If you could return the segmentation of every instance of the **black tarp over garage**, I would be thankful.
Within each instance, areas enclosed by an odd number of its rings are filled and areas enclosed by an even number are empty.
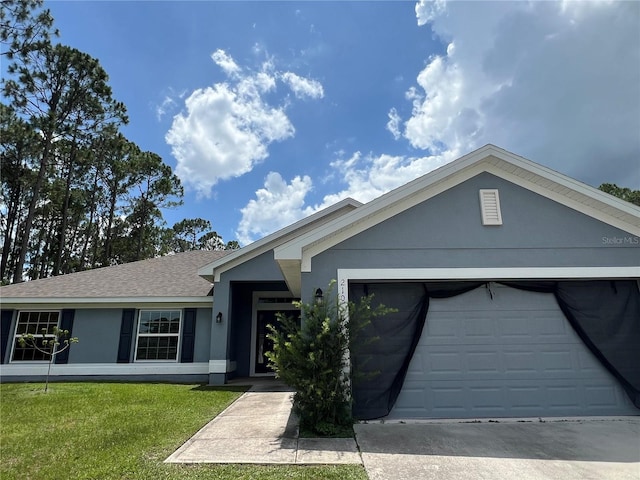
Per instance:
[[[352,352],[354,415],[361,420],[386,416],[447,418],[533,416],[610,415],[640,414],[640,380],[640,294],[636,280],[599,280],[595,281],[508,282],[504,283],[470,282],[362,282],[350,284],[350,300],[356,300],[364,295],[374,294],[374,302],[397,308],[398,312],[376,319],[360,333]]]

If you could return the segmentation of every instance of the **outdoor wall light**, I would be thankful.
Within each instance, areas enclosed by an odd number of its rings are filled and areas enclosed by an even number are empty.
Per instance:
[[[323,293],[322,289],[318,288],[315,292],[315,300],[316,304],[321,304],[323,301]]]
[[[218,312],[218,313],[215,318],[217,324],[218,322],[218,324],[222,323],[222,316],[223,318],[222,312]]]

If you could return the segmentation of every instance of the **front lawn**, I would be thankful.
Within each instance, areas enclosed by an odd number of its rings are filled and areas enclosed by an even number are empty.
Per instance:
[[[95,383],[53,383],[45,395],[42,384],[0,384],[0,479],[244,479],[331,479],[363,480],[368,477],[361,466],[304,467],[300,466],[181,465],[163,464],[163,460],[242,393],[236,389],[168,384]]]

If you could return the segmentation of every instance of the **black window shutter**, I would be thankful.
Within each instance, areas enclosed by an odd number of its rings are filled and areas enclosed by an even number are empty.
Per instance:
[[[192,363],[194,359],[195,330],[196,326],[196,309],[192,308],[188,308],[184,310],[184,316],[182,334],[182,342],[181,357],[180,361],[183,363]]]
[[[72,337],[72,333],[75,310],[73,309],[64,309],[61,313],[60,330],[68,330],[69,332],[68,338]],[[68,363],[69,353],[69,348],[56,355],[55,360],[55,364],[64,364]],[[64,348],[64,339],[59,348]]]
[[[9,343],[11,325],[13,316],[13,310],[2,310],[0,320],[0,363],[4,363]]]
[[[122,316],[119,345],[117,359],[117,363],[129,363],[134,325],[135,309],[123,309]]]

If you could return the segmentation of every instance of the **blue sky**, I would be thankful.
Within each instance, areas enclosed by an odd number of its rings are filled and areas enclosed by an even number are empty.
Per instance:
[[[183,207],[164,212],[168,225],[184,218],[206,217],[225,241],[237,239],[244,245],[348,196],[366,202],[489,142],[592,185],[608,182],[640,189],[640,2],[438,2],[293,2],[212,2],[91,2],[47,1],[61,34],[60,41],[97,57],[109,75],[115,98],[127,105],[130,122],[123,132],[143,149],[158,153],[178,173],[186,189]]]

